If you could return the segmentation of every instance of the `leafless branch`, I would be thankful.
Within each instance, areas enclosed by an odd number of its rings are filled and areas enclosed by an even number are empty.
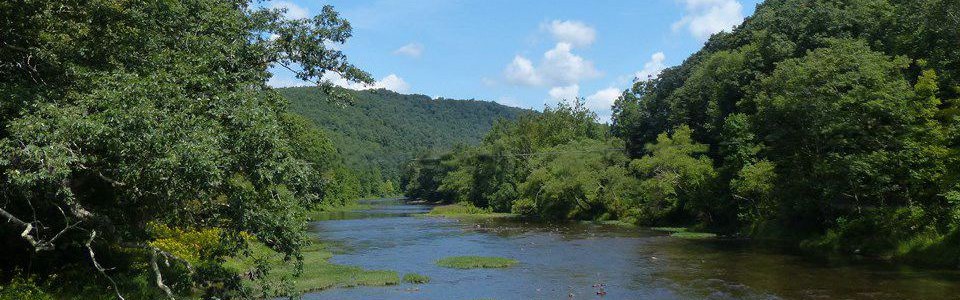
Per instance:
[[[91,233],[90,239],[87,241],[85,245],[88,250],[90,258],[95,268],[105,277],[110,281],[113,288],[118,298],[122,300],[126,300],[121,294],[119,290],[115,281],[107,274],[105,269],[98,263],[95,257],[95,254],[91,246],[91,242],[92,243],[96,236],[96,232],[94,229]]]
[[[156,276],[156,285],[162,290],[166,293],[169,299],[175,299],[173,293],[169,287],[165,285],[163,281],[161,272],[157,264],[157,254],[158,252],[155,248],[151,253],[150,265],[154,272]]]

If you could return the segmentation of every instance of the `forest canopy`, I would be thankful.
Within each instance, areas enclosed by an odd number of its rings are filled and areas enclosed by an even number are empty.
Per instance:
[[[332,100],[330,94],[318,92],[317,87],[294,87],[278,89],[279,93],[291,102],[291,111],[307,118],[326,131],[337,148],[343,155],[346,166],[358,173],[362,196],[383,196],[399,194],[400,168],[418,153],[448,151],[459,145],[472,145],[477,143],[498,119],[514,120],[521,114],[535,113],[531,110],[509,107],[492,102],[475,100],[433,99],[424,95],[408,95],[381,89],[357,91],[337,88],[335,95],[344,94],[350,96],[351,102],[348,106]]]
[[[869,0],[847,1],[809,0],[768,0],[757,6],[756,13],[731,31],[714,34],[700,51],[655,77],[638,80],[615,101],[609,131],[575,100],[546,110],[543,114],[497,124],[479,146],[459,149],[434,160],[422,160],[409,164],[403,184],[408,196],[450,202],[465,201],[482,208],[553,220],[610,220],[649,225],[683,225],[730,235],[792,240],[810,249],[906,259],[947,266],[960,265],[960,67],[960,2],[953,0]]]
[[[325,201],[349,196],[337,175],[337,154],[329,139],[313,124],[289,112],[288,101],[266,84],[271,64],[289,67],[300,79],[316,81],[324,92],[335,93],[331,84],[319,79],[330,71],[348,80],[370,84],[370,76],[349,63],[337,46],[351,36],[351,25],[328,6],[312,18],[294,19],[286,17],[283,10],[269,9],[251,1],[113,1],[21,1],[0,1],[0,90],[4,98],[0,103],[0,231],[0,279],[6,281],[22,273],[51,281],[42,283],[73,297],[109,297],[158,298],[183,294],[207,297],[253,297],[239,285],[240,275],[222,267],[226,255],[249,254],[251,243],[264,244],[295,262],[305,241],[305,212]],[[246,273],[250,279],[263,278],[267,266],[260,265]]]

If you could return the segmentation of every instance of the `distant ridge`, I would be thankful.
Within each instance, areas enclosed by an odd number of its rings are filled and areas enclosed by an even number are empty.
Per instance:
[[[354,97],[353,104],[344,106],[328,101],[328,96],[315,87],[293,87],[277,89],[291,104],[291,110],[306,117],[328,132],[331,138],[343,155],[347,164],[361,172],[381,172],[384,179],[398,179],[399,167],[418,153],[430,150],[441,151],[450,149],[459,144],[476,144],[497,120],[501,118],[511,120],[524,113],[532,113],[532,110],[511,107],[488,101],[443,99],[433,99],[424,95],[398,93],[382,89],[358,91],[342,89]]]

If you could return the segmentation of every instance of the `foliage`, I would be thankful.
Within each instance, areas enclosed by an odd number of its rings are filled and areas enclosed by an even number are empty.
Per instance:
[[[478,147],[461,147],[436,159],[423,159],[412,162],[406,168],[403,184],[406,196],[447,202],[466,201],[480,207],[489,207],[498,212],[509,212],[514,203],[521,195],[521,185],[531,171],[531,158],[542,154],[550,148],[581,139],[601,139],[606,136],[603,126],[596,123],[594,115],[579,100],[572,103],[561,103],[555,107],[546,107],[542,113],[521,115],[516,121],[503,121],[496,123]]]
[[[0,48],[0,89],[6,99],[0,103],[0,207],[5,221],[0,231],[3,278],[8,278],[12,270],[29,266],[41,279],[58,280],[53,274],[84,273],[91,285],[78,287],[91,295],[133,293],[155,299],[151,292],[202,296],[235,295],[229,282],[238,279],[218,265],[225,254],[246,249],[248,235],[293,260],[300,257],[299,250],[304,244],[305,211],[337,192],[327,188],[332,180],[323,180],[337,159],[329,140],[303,120],[288,114],[287,102],[265,83],[270,65],[287,66],[302,79],[318,80],[327,72],[334,72],[349,80],[370,83],[369,75],[350,64],[336,46],[350,37],[351,26],[327,5],[319,15],[308,19],[291,19],[251,1],[47,1],[25,0],[0,2],[3,42]],[[319,83],[325,91],[332,92],[330,83]]]
[[[495,125],[479,146],[458,149],[440,156],[433,166],[415,161],[408,170],[418,184],[403,185],[408,195],[433,195],[448,201],[466,201],[483,208],[549,219],[614,220],[655,225],[690,225],[723,233],[762,236],[776,232],[808,247],[889,257],[907,257],[930,253],[954,253],[960,246],[953,242],[960,224],[960,74],[956,41],[960,40],[960,5],[954,0],[856,0],[769,0],[757,6],[756,13],[731,31],[718,33],[679,66],[668,68],[655,77],[637,81],[614,102],[611,127],[600,125],[575,102]],[[623,153],[598,151],[623,147]]]
[[[795,238],[806,239],[804,245],[843,252],[861,251],[865,254],[894,256],[917,255],[919,249],[957,249],[956,245],[938,248],[957,227],[955,193],[960,171],[957,167],[960,145],[956,137],[958,85],[957,46],[945,43],[960,38],[959,5],[953,0],[900,1],[894,0],[838,1],[772,0],[759,4],[754,14],[731,32],[714,34],[703,48],[681,64],[663,71],[658,77],[637,82],[615,102],[611,132],[624,141],[631,157],[643,160],[657,155],[647,145],[662,133],[689,126],[692,143],[704,145],[697,149],[706,173],[706,160],[713,161],[716,178],[702,177],[713,194],[691,197],[684,205],[702,224],[724,230],[761,234],[755,230],[791,232]],[[663,160],[674,164],[695,163],[686,154]],[[671,192],[672,185],[656,185],[646,179],[658,191]]]
[[[238,256],[230,257],[225,265],[236,273],[245,273],[254,272],[259,264],[266,264],[272,266],[268,272],[264,274],[262,279],[252,280],[246,277],[243,283],[245,288],[249,289],[251,294],[263,298],[294,296],[307,292],[339,287],[368,286],[382,286],[399,284],[400,278],[397,272],[386,270],[368,270],[354,266],[334,264],[329,261],[333,254],[326,245],[318,241],[313,241],[302,249],[303,261],[302,269],[288,263],[282,254],[273,251],[259,243],[253,243],[250,248],[251,254],[246,256]]]
[[[649,154],[630,163],[631,168],[642,180],[638,187],[643,198],[640,208],[640,219],[646,223],[652,223],[684,209],[694,214],[704,214],[708,220],[711,206],[709,194],[712,183],[716,175],[710,159],[703,155],[707,150],[707,146],[692,141],[690,127],[682,126],[674,131],[672,135],[660,134],[655,143],[646,145],[646,150]]]
[[[353,101],[347,105],[330,100],[332,96],[317,92],[316,87],[294,87],[277,90],[292,103],[289,110],[308,119],[317,126],[328,132],[330,139],[338,150],[343,154],[346,166],[357,171],[356,175],[361,182],[361,196],[388,196],[401,193],[403,185],[399,184],[401,168],[419,153],[430,151],[447,151],[460,144],[476,144],[498,119],[512,120],[529,111],[505,106],[491,102],[472,100],[432,99],[428,96],[401,94],[382,89],[357,91],[334,87],[335,93],[348,95]]]
[[[0,285],[0,300],[52,300],[56,298],[46,292],[44,288],[39,287],[34,280],[16,277],[9,283],[5,285]]]
[[[521,186],[522,197],[533,203],[532,214],[547,219],[608,219],[613,216],[601,216],[608,213],[624,214],[625,210],[633,206],[636,195],[632,195],[632,187],[638,183],[627,174],[626,168],[627,160],[624,154],[618,150],[617,144],[592,140],[582,140],[544,149],[542,155],[534,156],[531,160],[531,172]],[[513,207],[518,213],[532,209],[523,207],[528,204],[522,203]]]

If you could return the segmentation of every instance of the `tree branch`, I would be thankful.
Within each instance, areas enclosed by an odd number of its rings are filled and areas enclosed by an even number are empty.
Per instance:
[[[156,285],[167,294],[168,298],[172,300],[175,299],[174,295],[170,288],[163,283],[162,275],[160,270],[157,264],[157,251],[154,247],[154,249],[151,253],[150,265],[154,272],[156,276]]]
[[[91,233],[90,239],[87,241],[85,245],[88,250],[90,258],[95,268],[105,277],[110,281],[113,288],[118,298],[122,300],[126,300],[121,294],[119,290],[115,281],[107,274],[105,269],[98,263],[95,257],[95,254],[91,246],[92,241],[96,238],[96,232],[94,229]]]

